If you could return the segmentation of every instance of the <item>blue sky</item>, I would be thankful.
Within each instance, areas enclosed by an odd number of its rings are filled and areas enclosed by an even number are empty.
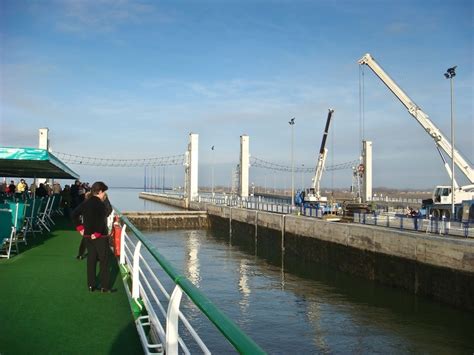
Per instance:
[[[295,165],[315,166],[328,108],[336,109],[328,145],[330,150],[327,166],[358,159],[360,144],[359,68],[356,61],[368,51],[445,134],[450,135],[450,110],[449,81],[442,76],[449,66],[458,65],[455,88],[456,145],[468,160],[473,161],[473,1],[108,1],[22,1],[0,0],[1,95],[0,100],[0,144],[7,146],[37,146],[38,128],[49,127],[53,151],[90,156],[131,159],[181,154],[185,151],[190,131],[200,135],[200,185],[210,185],[211,146],[215,146],[214,154],[216,184],[229,185],[232,167],[238,163],[240,134],[249,134],[252,156],[280,164],[290,165],[290,118],[295,117]],[[367,67],[364,76],[364,137],[374,143],[374,186],[428,188],[450,181],[432,141],[418,124]],[[143,185],[143,169],[90,168],[71,165],[87,181],[103,179],[113,185]],[[258,185],[288,185],[290,176],[253,168],[250,179]],[[323,186],[345,187],[351,184],[351,172],[346,170],[324,174]],[[181,180],[181,168],[169,168],[167,179]],[[302,177],[309,184],[308,174]]]

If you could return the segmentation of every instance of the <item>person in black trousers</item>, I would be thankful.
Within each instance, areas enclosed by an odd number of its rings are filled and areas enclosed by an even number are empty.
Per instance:
[[[103,182],[99,181],[94,183],[91,188],[91,197],[87,199],[76,208],[72,213],[72,217],[78,231],[79,231],[84,238],[88,253],[87,256],[87,277],[88,289],[92,292],[96,290],[96,269],[97,259],[100,263],[100,281],[101,285],[100,292],[113,292],[117,290],[110,288],[110,275],[108,266],[109,246],[108,239],[107,216],[111,213],[110,202],[107,207],[104,201],[106,198],[106,192],[108,188]]]
[[[85,258],[86,244],[86,238],[82,237],[77,256],[75,257],[79,260],[81,260]],[[106,215],[109,216],[113,209],[106,193],[103,200],[103,202],[106,208]],[[89,199],[92,194],[89,190],[89,192],[87,192],[85,196],[85,200]]]

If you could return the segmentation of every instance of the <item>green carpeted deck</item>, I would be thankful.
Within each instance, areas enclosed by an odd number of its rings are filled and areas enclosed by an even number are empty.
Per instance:
[[[111,257],[112,280],[118,292],[111,294],[91,293],[87,290],[86,275],[86,260],[79,261],[75,258],[80,242],[80,235],[72,227],[66,219],[59,219],[55,228],[50,234],[38,235],[34,239],[30,236],[30,246],[24,247],[20,243],[20,255],[14,255],[10,260],[0,259],[0,355],[15,354],[139,354],[143,353],[120,274],[115,260]]]

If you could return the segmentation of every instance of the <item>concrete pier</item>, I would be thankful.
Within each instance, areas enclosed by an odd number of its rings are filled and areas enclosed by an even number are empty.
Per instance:
[[[469,239],[440,236],[365,225],[336,223],[302,216],[285,215],[204,203],[191,202],[189,208],[208,212],[210,227],[230,231],[233,239],[247,240],[248,245],[254,245],[255,252],[259,255],[271,257],[280,257],[284,260],[293,258],[306,267],[316,267],[319,262],[342,271],[388,285],[403,289],[463,308],[474,310],[474,239]],[[140,197],[175,206],[182,207],[185,201],[157,195],[140,194]]]
[[[207,211],[167,211],[145,212],[129,212],[122,212],[137,228],[143,230],[178,229],[196,229],[207,228],[209,227]]]

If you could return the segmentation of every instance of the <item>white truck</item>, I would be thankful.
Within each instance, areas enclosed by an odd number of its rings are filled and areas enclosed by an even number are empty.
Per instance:
[[[452,158],[452,146],[450,142],[429,118],[429,117],[391,78],[379,65],[371,55],[367,53],[357,62],[361,65],[367,65],[375,74],[401,102],[408,110],[408,111],[433,139],[439,152],[450,177],[451,177],[451,170],[445,160],[442,152],[447,155],[467,178],[470,184],[463,186],[459,186],[455,181],[454,202],[458,208],[456,213],[455,218],[460,219],[462,212],[461,204],[465,201],[464,205],[474,206],[474,170],[463,156],[455,149]],[[426,206],[433,217],[441,218],[443,216],[449,219],[451,216],[451,206],[453,193],[451,186],[436,186],[433,193],[432,202]]]

